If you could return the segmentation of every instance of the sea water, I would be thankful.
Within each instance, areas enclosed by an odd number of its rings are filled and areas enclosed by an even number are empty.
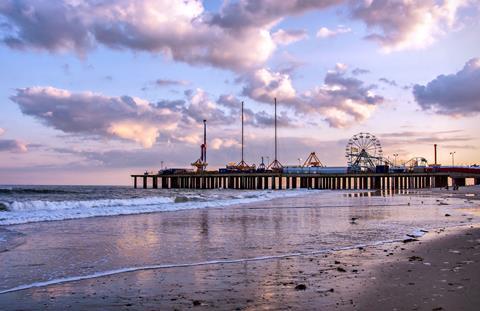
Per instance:
[[[419,236],[432,229],[480,222],[479,218],[465,211],[478,205],[469,199],[441,198],[421,192],[406,193],[395,195],[382,193],[357,191],[301,190],[276,191],[210,190],[133,189],[126,187],[42,187],[27,187],[4,187],[1,191],[0,200],[4,207],[0,215],[0,294],[8,291],[68,282],[83,279],[148,269],[186,268],[197,265],[217,265],[316,254],[361,246],[401,241],[409,236]]]
[[[112,186],[0,186],[0,213],[0,225],[9,225],[33,222],[50,221],[85,218],[92,217],[136,214],[158,212],[176,211],[190,209],[218,207],[269,200],[274,198],[287,197],[302,195],[302,191],[284,191],[280,192],[271,190],[257,191],[244,191],[221,189],[207,191],[203,190],[147,189],[134,189],[130,187]]]

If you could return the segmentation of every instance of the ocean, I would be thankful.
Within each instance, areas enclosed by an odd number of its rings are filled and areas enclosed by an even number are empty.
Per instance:
[[[62,220],[104,216],[125,215],[158,212],[163,212],[202,208],[217,207],[256,202],[284,197],[299,196],[306,192],[298,191],[288,191],[278,192],[270,190],[264,191],[243,191],[222,189],[205,191],[206,190],[144,189],[135,189],[131,187],[117,186],[0,186],[0,211],[4,211],[0,216],[0,225],[10,225],[34,222]]]
[[[0,293],[15,290],[142,270],[201,265],[226,264],[323,253],[371,245],[377,245],[419,236],[430,230],[478,222],[480,218],[468,212],[476,203],[468,198],[440,197],[427,191],[407,192],[397,194],[367,191],[293,190],[276,191],[216,190],[133,189],[129,187],[69,186],[3,186],[0,190]]]

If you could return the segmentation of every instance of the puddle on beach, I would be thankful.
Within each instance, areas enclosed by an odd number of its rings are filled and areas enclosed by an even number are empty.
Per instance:
[[[2,275],[0,282],[0,291],[21,285],[75,276],[90,276],[107,271],[153,265],[176,265],[258,258],[264,259],[291,254],[303,254],[401,239],[410,233],[469,222],[478,222],[480,218],[478,204],[455,198],[440,198],[407,194],[399,195],[365,191],[347,194],[343,191],[309,191],[304,196],[288,197],[242,205],[123,216],[98,217],[85,219],[32,223],[4,227],[21,235],[24,243],[0,253],[0,268]]]

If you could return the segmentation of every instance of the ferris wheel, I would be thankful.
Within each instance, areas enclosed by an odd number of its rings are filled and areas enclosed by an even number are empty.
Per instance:
[[[375,170],[376,165],[382,164],[383,153],[382,148],[380,142],[373,134],[367,133],[360,133],[353,136],[348,142],[346,146],[346,151],[345,156],[347,159],[348,166],[355,170],[361,171],[370,170]]]

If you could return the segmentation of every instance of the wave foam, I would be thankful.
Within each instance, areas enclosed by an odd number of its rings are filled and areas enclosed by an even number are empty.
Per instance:
[[[0,214],[0,225],[13,225],[33,222],[65,220],[104,216],[128,215],[146,213],[175,211],[204,208],[219,207],[223,207],[240,204],[251,203],[285,197],[290,197],[304,195],[307,190],[278,191],[272,191],[243,192],[233,195],[231,193],[227,196],[223,195],[215,195],[209,198],[205,197],[198,198],[192,197],[185,200],[175,200],[175,198],[165,197],[152,197],[128,199],[117,199],[82,201],[30,201],[5,203],[8,207],[8,212]]]
[[[72,209],[97,208],[116,206],[129,206],[148,205],[152,205],[168,203],[172,203],[173,199],[166,197],[149,197],[145,198],[125,199],[111,199],[95,200],[73,201],[45,201],[41,200],[25,201],[15,201],[11,203],[7,203],[8,209],[10,211],[16,212],[25,211],[37,211],[39,210],[50,211]]]

